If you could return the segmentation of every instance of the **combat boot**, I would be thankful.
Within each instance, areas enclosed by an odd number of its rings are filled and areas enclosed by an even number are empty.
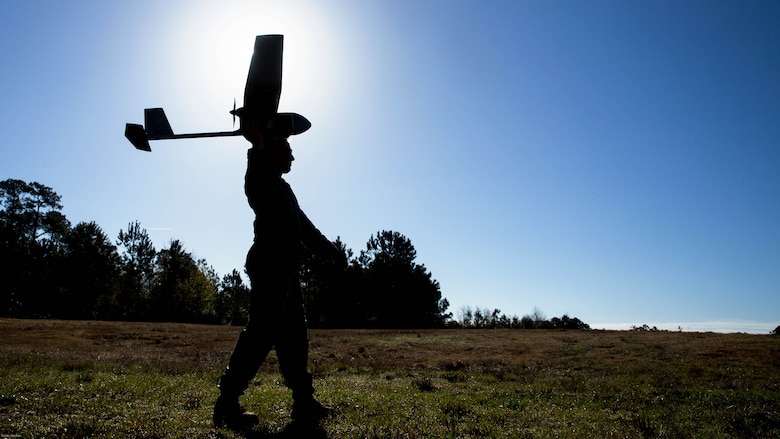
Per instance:
[[[215,427],[220,428],[224,427],[236,431],[241,431],[250,429],[259,422],[259,418],[257,414],[245,410],[238,402],[238,397],[232,398],[220,395],[217,400],[214,407],[213,420]]]
[[[291,416],[294,421],[307,423],[312,422],[316,422],[329,416],[332,412],[332,410],[324,406],[311,396],[307,398],[294,401]]]

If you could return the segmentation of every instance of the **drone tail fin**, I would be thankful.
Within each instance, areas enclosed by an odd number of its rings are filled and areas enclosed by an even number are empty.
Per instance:
[[[136,149],[151,152],[151,150],[148,139],[143,126],[137,124],[133,124],[127,123],[126,125],[125,136],[133,145]]]
[[[148,139],[154,140],[161,139],[172,138],[174,134],[169,122],[162,108],[150,108],[145,110],[145,129]]]

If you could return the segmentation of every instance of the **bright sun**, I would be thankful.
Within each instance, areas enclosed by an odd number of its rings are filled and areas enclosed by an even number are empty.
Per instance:
[[[164,97],[158,105],[164,106],[174,132],[228,131],[237,128],[230,113],[234,100],[239,108],[243,103],[243,94],[256,36],[264,34],[284,34],[283,77],[279,111],[300,113],[321,124],[326,116],[334,113],[334,104],[344,101],[344,71],[350,68],[345,30],[350,28],[333,8],[328,9],[315,2],[224,2],[228,5],[205,1],[187,3],[187,8],[182,10],[179,20],[167,30],[168,35],[158,38],[166,47],[155,49],[165,53],[165,78],[160,78]],[[238,138],[192,140],[188,158],[214,168],[216,163],[230,158],[215,155],[210,145],[246,145]]]
[[[280,111],[299,111],[295,107],[304,103],[330,101],[330,97],[322,95],[336,86],[333,72],[343,66],[337,32],[341,27],[333,21],[334,16],[315,3],[300,7],[293,2],[268,3],[249,2],[224,6],[205,1],[192,8],[175,31],[176,47],[188,48],[180,51],[171,65],[173,70],[180,69],[181,82],[177,86],[191,105],[208,106],[209,110],[202,113],[211,120],[217,112],[223,118],[225,111],[231,109],[234,98],[240,107],[243,100],[243,93],[256,34],[281,34],[285,36],[283,63],[283,81]]]

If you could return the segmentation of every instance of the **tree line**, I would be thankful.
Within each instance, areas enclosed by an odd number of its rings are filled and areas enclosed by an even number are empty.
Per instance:
[[[0,182],[0,262],[0,277],[0,317],[192,322],[244,325],[248,318],[250,289],[237,269],[221,277],[205,259],[195,259],[179,240],[171,240],[167,247],[157,250],[139,221],[130,222],[113,240],[94,222],[81,222],[73,226],[62,212],[61,197],[51,188],[36,182],[8,179]],[[447,299],[442,297],[439,284],[425,266],[416,262],[416,251],[410,239],[398,232],[382,230],[371,236],[363,250],[356,254],[337,238],[334,244],[345,254],[347,267],[309,255],[304,261],[300,278],[309,325],[314,328],[442,328],[590,329],[584,322],[566,315],[549,319],[538,309],[522,317],[504,315],[499,309],[463,307],[454,319]]]
[[[0,248],[2,285],[0,289],[0,315],[12,317],[193,322],[202,323],[245,324],[248,317],[249,289],[238,269],[220,277],[205,259],[195,259],[178,240],[172,240],[167,247],[157,250],[139,221],[132,222],[112,241],[95,222],[80,222],[73,227],[62,212],[61,197],[51,188],[36,182],[8,179],[0,183]],[[379,231],[369,239],[365,248],[356,255],[338,239],[334,243],[347,257],[348,267],[310,257],[306,259],[300,275],[310,327],[341,327],[422,328],[443,327],[451,317],[448,301],[441,296],[440,286],[425,266],[416,262],[416,250],[408,238],[395,231]]]
[[[571,317],[566,314],[548,319],[539,308],[535,308],[533,312],[520,317],[516,315],[508,316],[496,308],[492,310],[485,308],[465,306],[461,308],[456,319],[448,320],[447,327],[474,329],[570,329],[579,330],[590,329],[589,325],[575,317]]]

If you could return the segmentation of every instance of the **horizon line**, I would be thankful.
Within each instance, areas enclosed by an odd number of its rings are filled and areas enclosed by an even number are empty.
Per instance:
[[[740,333],[755,334],[770,334],[779,324],[763,321],[735,320],[709,320],[711,321],[687,322],[651,322],[638,324],[634,323],[598,323],[590,325],[591,329],[618,330],[628,330],[645,325],[651,328],[655,327],[659,330],[669,331],[692,332]]]

